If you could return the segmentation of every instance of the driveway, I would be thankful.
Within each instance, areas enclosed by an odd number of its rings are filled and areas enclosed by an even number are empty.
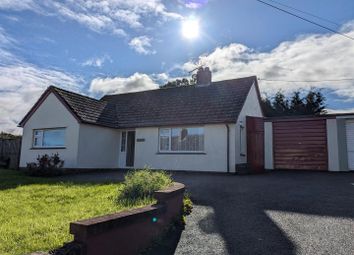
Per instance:
[[[195,205],[193,212],[187,219],[186,229],[182,233],[174,254],[319,254],[353,254],[354,248],[354,173],[282,172],[272,172],[267,174],[257,175],[237,176],[233,175],[183,174],[176,175],[175,179],[186,184],[193,200]]]
[[[263,254],[353,254],[354,248],[354,173],[284,172],[271,172],[266,174],[241,176],[233,175],[180,173],[173,174],[175,180],[186,184],[188,190],[194,203],[193,213],[187,217],[187,224],[185,229],[181,234],[166,241],[171,244],[168,249],[156,250],[153,254]],[[122,179],[122,173],[113,173],[108,175],[84,175],[78,178],[91,179],[96,181],[112,179]]]

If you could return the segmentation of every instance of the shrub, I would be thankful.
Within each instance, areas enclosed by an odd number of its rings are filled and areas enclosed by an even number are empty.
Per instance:
[[[55,153],[50,156],[46,154],[42,155],[43,156],[38,155],[37,160],[37,162],[35,162],[27,163],[27,174],[28,174],[32,176],[57,176],[62,174],[63,172],[62,168],[64,164],[64,162],[60,157],[58,153]]]
[[[146,168],[142,170],[137,170],[129,172],[125,175],[125,179],[123,189],[117,199],[124,201],[133,203],[140,200],[152,198],[153,192],[167,187],[171,185],[173,181],[172,182],[171,176],[167,173],[163,171],[157,171]]]
[[[185,194],[183,201],[183,215],[187,215],[191,214],[193,207],[193,203],[188,194]]]
[[[181,223],[183,227],[184,226],[186,225],[186,216],[190,215],[192,211],[193,207],[193,203],[188,194],[186,194],[184,195],[183,204],[181,219]]]

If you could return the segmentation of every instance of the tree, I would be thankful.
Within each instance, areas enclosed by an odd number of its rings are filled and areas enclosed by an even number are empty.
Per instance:
[[[326,113],[326,103],[325,105],[326,97],[322,94],[321,89],[311,88],[303,98],[301,97],[302,93],[300,89],[293,92],[290,98],[287,98],[281,90],[277,92],[273,98],[267,96],[262,99],[262,106],[264,110],[266,116],[272,117],[275,116],[305,115],[318,115]]]
[[[272,106],[276,115],[280,115],[280,116],[289,114],[289,102],[288,100],[281,90],[279,90],[275,95],[274,100],[273,98]]]
[[[0,139],[14,139],[22,137],[19,135],[13,135],[13,134],[1,131],[0,134]]]
[[[305,110],[305,114],[313,114],[317,115],[322,113],[326,113],[327,112],[325,109],[326,105],[325,104],[326,99],[322,93],[321,90],[312,88],[311,89],[305,98],[306,104]]]
[[[265,116],[274,116],[275,114],[274,107],[273,109],[272,102],[268,96],[266,96],[261,99],[263,101],[261,102]]]
[[[300,115],[305,114],[305,108],[306,106],[303,101],[303,98],[300,97],[301,93],[298,89],[297,91],[294,91],[292,96],[290,100],[290,104],[289,107],[291,112],[290,113],[290,114],[295,115]]]
[[[190,79],[185,78],[179,79],[178,79],[171,81],[170,81],[165,84],[161,86],[159,87],[163,89],[166,88],[183,87],[186,86],[192,86],[196,84],[196,76],[194,73]]]

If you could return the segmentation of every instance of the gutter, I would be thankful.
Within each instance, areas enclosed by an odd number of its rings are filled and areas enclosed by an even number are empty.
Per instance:
[[[229,142],[230,144],[229,140],[230,132],[229,125],[227,124],[225,124],[227,131],[227,173],[230,173],[230,162],[229,164],[230,160],[229,161],[230,154],[229,156],[230,147]]]

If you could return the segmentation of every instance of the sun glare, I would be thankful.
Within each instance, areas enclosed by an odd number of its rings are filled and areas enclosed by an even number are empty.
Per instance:
[[[188,39],[194,39],[198,37],[199,35],[199,20],[195,18],[188,18],[182,21],[182,36]]]

